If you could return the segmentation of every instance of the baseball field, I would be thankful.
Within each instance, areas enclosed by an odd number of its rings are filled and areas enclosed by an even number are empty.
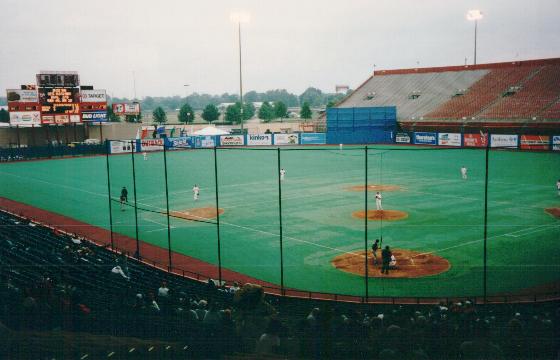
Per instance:
[[[145,161],[141,153],[134,156],[134,179],[132,155],[117,155],[108,157],[111,188],[113,232],[135,239],[137,228],[140,242],[167,249],[170,239],[172,251],[218,266],[218,229],[216,225],[216,168],[219,208],[223,211],[219,218],[221,267],[278,285],[283,269],[284,287],[310,291],[362,296],[365,292],[364,255],[366,228],[369,265],[368,295],[384,297],[480,296],[483,292],[485,184],[485,150],[374,146],[365,151],[363,147],[336,146],[276,149],[216,149],[216,166],[213,149],[180,150],[166,152],[170,233],[168,237],[164,152],[149,153]],[[552,153],[493,150],[489,152],[487,212],[487,287],[489,295],[542,291],[560,281],[560,219],[545,209],[560,208],[560,198],[554,185],[560,176],[560,155]],[[110,229],[106,157],[98,156],[0,164],[0,196],[104,229]],[[397,256],[397,269],[383,276],[371,258],[371,244],[377,238],[382,239],[382,247],[389,246]],[[366,184],[369,210],[375,210],[375,189],[381,189],[384,213],[370,212],[368,221],[364,219]],[[123,185],[129,190],[128,203],[122,211],[118,200]],[[278,180],[278,156],[286,175],[283,181]],[[281,205],[283,267],[280,258],[280,201]],[[192,190],[196,183],[200,188],[200,198],[195,201]],[[460,171],[461,166],[468,168],[468,178],[463,180]],[[138,207],[138,228],[136,224],[134,204]],[[390,220],[390,210],[401,215]]]

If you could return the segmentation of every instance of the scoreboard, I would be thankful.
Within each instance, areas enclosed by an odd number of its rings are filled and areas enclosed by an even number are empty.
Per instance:
[[[54,87],[52,88],[39,88],[39,101],[44,124],[45,123],[57,123],[80,122],[80,106],[79,89],[71,87]]]

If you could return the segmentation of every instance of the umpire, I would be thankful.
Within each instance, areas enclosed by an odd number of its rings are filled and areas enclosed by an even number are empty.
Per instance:
[[[382,250],[382,266],[381,273],[389,274],[389,266],[391,259],[392,252],[390,250],[389,246],[386,246],[385,249]]]

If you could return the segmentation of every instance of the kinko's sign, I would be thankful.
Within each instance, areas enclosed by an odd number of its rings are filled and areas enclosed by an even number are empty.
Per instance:
[[[247,145],[272,145],[272,134],[252,134],[254,135],[249,134],[248,136],[247,134]]]

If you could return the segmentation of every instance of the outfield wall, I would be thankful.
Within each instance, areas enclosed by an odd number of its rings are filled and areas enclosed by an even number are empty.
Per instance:
[[[425,132],[399,132],[395,134],[395,144],[407,144],[437,146],[460,147],[474,147],[485,148],[488,144],[493,148],[506,148],[528,150],[547,150],[560,151],[560,135],[536,135],[502,134],[474,133]]]

